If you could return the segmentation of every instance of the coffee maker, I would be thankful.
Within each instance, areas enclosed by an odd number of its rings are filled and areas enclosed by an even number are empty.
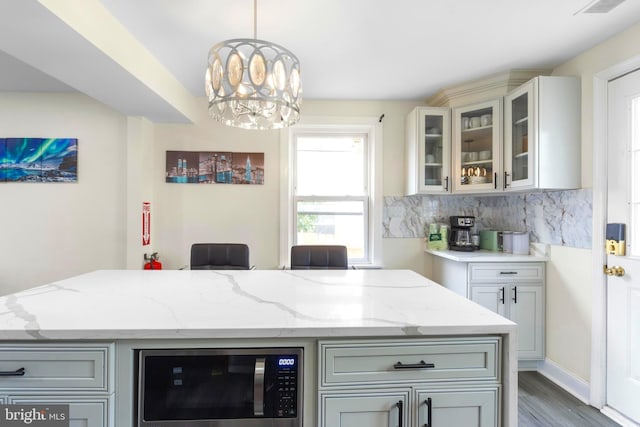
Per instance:
[[[450,216],[451,232],[449,236],[449,249],[457,251],[473,251],[477,249],[472,240],[472,234],[471,230],[475,224],[475,217],[471,216]]]

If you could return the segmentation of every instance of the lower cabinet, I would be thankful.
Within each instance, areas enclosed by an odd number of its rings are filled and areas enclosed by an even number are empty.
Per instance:
[[[80,396],[8,396],[7,403],[11,404],[28,405],[69,405],[69,427],[108,427],[108,416],[109,398],[95,398]]]
[[[498,412],[500,395],[498,386],[485,389],[432,389],[412,388],[394,391],[371,391],[367,392],[345,391],[334,393],[321,393],[322,418],[320,426],[330,427],[406,427],[410,426],[419,427],[497,427],[499,418]]]
[[[518,355],[520,360],[539,360],[544,359],[545,353],[544,344],[545,288],[543,263],[510,264],[504,263],[469,263],[469,299],[515,322],[518,326]]]
[[[409,390],[401,391],[359,392],[322,393],[320,396],[322,412],[320,425],[328,427],[394,427],[407,426],[406,422],[408,415]]]
[[[344,343],[337,341],[319,341],[319,365],[320,373],[319,396],[319,427],[466,427],[470,426],[487,427],[497,427],[501,425],[501,391],[500,376],[501,368],[500,353],[501,341],[499,337],[454,337],[444,338],[405,340],[363,340]]]
[[[451,290],[498,314],[511,320],[518,325],[518,359],[526,363],[544,359],[545,355],[544,341],[545,337],[545,263],[537,261],[533,262],[459,262],[433,255],[433,274],[431,279]]]
[[[500,418],[498,413],[500,393],[498,386],[486,389],[440,390],[416,390],[414,425],[418,427],[466,427],[470,426],[485,427],[497,426]]]
[[[0,403],[20,405],[69,405],[69,427],[112,427],[113,395],[113,343],[68,343],[44,344],[20,343],[16,344],[4,343],[0,345]]]

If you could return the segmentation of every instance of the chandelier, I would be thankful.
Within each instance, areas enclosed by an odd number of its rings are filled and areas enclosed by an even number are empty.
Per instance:
[[[254,39],[233,39],[224,41],[213,46],[209,52],[207,69],[205,75],[205,86],[210,116],[225,125],[247,129],[277,129],[293,125],[299,120],[301,99],[300,70],[299,61],[295,55],[280,45],[257,39],[257,0],[254,0]]]

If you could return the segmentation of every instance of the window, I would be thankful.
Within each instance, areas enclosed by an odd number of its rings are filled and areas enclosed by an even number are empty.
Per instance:
[[[283,192],[283,217],[281,245],[281,263],[288,266],[291,245],[302,244],[341,244],[347,246],[350,265],[370,265],[379,264],[381,227],[380,172],[380,124],[369,119],[362,123],[299,124],[289,130],[283,149],[287,157],[282,159],[290,167],[285,169],[283,183],[287,183]]]

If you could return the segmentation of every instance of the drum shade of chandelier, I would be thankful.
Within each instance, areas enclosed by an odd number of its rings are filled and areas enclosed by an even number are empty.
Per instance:
[[[212,117],[225,125],[247,129],[278,129],[293,125],[299,121],[301,97],[300,74],[300,65],[296,56],[282,46],[256,38],[257,28],[257,0],[254,0],[254,39],[231,39],[216,44],[209,50],[208,65],[205,75],[205,88],[209,106],[209,112]]]

